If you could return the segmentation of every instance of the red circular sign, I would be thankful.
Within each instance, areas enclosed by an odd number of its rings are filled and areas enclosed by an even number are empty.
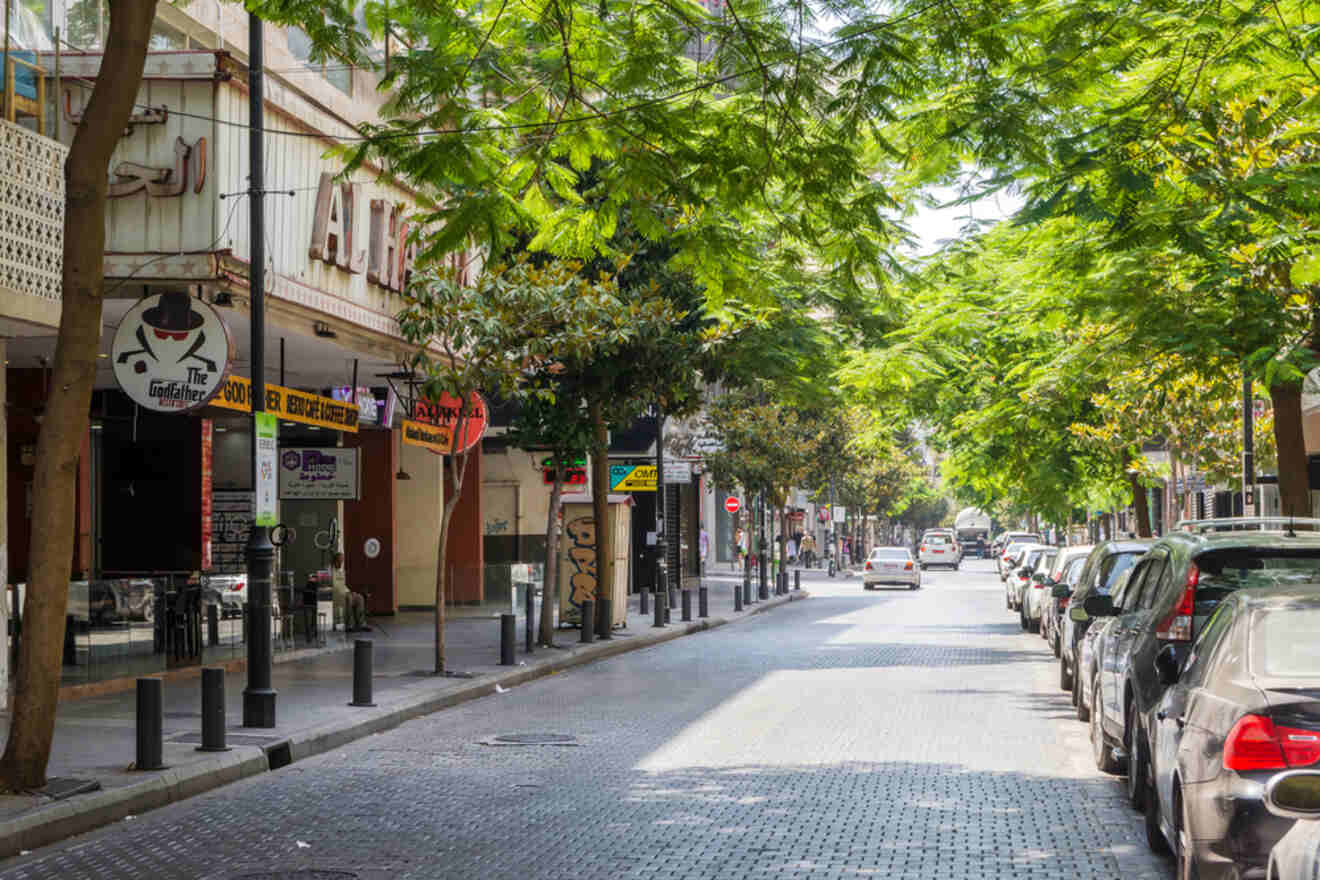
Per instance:
[[[460,399],[446,392],[436,401],[424,399],[415,401],[413,415],[415,420],[431,425],[456,430],[461,412]],[[474,446],[484,434],[489,423],[489,412],[484,400],[479,393],[472,392],[469,399],[471,404],[460,436],[453,437],[453,454],[461,454]]]
[[[726,500],[724,504],[726,510],[730,513],[737,513],[740,508],[740,500],[736,497],[730,496]]]

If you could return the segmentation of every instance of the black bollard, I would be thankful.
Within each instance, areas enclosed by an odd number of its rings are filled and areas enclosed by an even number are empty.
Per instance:
[[[743,605],[751,605],[753,601],[753,595],[750,569],[744,573],[743,590]]]
[[[671,621],[671,612],[672,610],[670,605],[667,602],[664,611],[664,620],[665,624],[669,624]]]
[[[767,571],[763,568],[761,572],[761,576],[758,587],[757,598],[761,601],[768,600],[769,596],[769,589]]]
[[[500,665],[511,666],[515,664],[516,620],[516,615],[511,614],[501,614],[500,619],[501,630],[500,645]]]
[[[584,600],[581,607],[580,624],[580,641],[583,643],[592,643],[594,640],[595,618],[595,604],[593,600]]]
[[[658,628],[665,626],[665,611],[664,607],[665,603],[666,592],[662,590],[658,590],[655,594],[654,599],[654,620],[653,627]]]
[[[612,599],[606,598],[600,599],[600,611],[597,617],[597,630],[596,634],[597,638],[604,640],[608,640],[612,639],[612,630],[613,626],[612,615]]]
[[[683,622],[691,622],[691,590],[686,588],[681,591],[681,618]]]
[[[698,591],[698,617],[705,618],[709,616],[708,603],[708,588],[702,585]]]
[[[733,610],[736,612],[742,611],[743,607],[743,595],[744,589],[742,585],[735,583],[733,590],[734,605]]]
[[[202,699],[202,744],[196,751],[209,752],[220,752],[230,750],[226,745],[226,733],[224,668],[202,668],[201,673]]]
[[[641,615],[645,615],[649,613],[649,590],[643,587],[639,592],[639,612]]]
[[[163,760],[163,681],[158,678],[137,678],[136,687],[136,758],[134,768],[143,771],[164,769]]]
[[[219,643],[219,609],[215,604],[207,605],[207,620],[208,642],[211,647],[216,647]]]
[[[667,608],[673,608],[679,604],[679,592],[678,588],[674,586],[670,586],[668,592]]]
[[[801,591],[801,570],[795,570],[794,575],[794,591]]]
[[[348,705],[358,707],[372,707],[376,705],[373,701],[373,641],[366,639],[358,639],[354,641],[353,701]]]

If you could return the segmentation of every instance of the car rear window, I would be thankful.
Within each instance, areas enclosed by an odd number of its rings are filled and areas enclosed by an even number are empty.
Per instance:
[[[1109,594],[1123,573],[1132,567],[1140,556],[1144,555],[1144,551],[1138,552],[1117,553],[1110,556],[1103,561],[1101,569],[1101,582],[1098,589],[1099,594]]]
[[[1315,638],[1320,629],[1320,607],[1264,609],[1255,615],[1253,639],[1253,672],[1269,677],[1320,679],[1320,639]]]
[[[930,544],[946,544],[950,543],[950,540],[947,536],[939,535],[927,537],[926,542]]]
[[[909,558],[909,554],[907,550],[901,549],[875,549],[872,554],[873,559],[905,560]]]

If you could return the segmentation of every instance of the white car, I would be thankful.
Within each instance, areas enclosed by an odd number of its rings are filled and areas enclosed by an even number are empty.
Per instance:
[[[1001,580],[1007,580],[1008,569],[1006,565],[1008,555],[1013,548],[1019,548],[1025,544],[1039,544],[1041,539],[1038,534],[1023,532],[1010,532],[1001,535],[996,540],[1002,549],[996,556],[997,570]]]
[[[1264,801],[1268,811],[1281,818],[1296,820],[1292,827],[1271,849],[1266,876],[1271,880],[1312,880],[1320,876],[1320,772],[1313,770],[1288,770],[1271,777],[1265,786]]]
[[[869,590],[881,585],[905,586],[912,591],[921,587],[920,569],[907,547],[879,547],[873,549],[864,566],[863,575],[864,589]]]
[[[1022,584],[1022,625],[1025,630],[1033,632],[1039,631],[1045,601],[1049,596],[1049,591],[1052,586],[1048,576],[1059,553],[1058,548],[1046,546],[1037,556],[1031,572]],[[1033,555],[1029,552],[1028,559]]]
[[[958,562],[961,563],[963,556],[963,550],[961,544],[958,542],[956,533],[953,529],[943,528],[927,529],[923,534],[920,543],[924,543],[927,539],[940,536],[947,537],[956,552]]]
[[[919,546],[918,553],[919,566],[923,570],[929,566],[936,565],[942,565],[958,570],[960,563],[960,550],[956,542],[951,536],[944,534],[935,534],[924,538]]]
[[[1035,571],[1038,563],[1047,550],[1054,549],[1040,544],[1025,544],[1020,547],[1014,565],[1008,570],[1007,585],[1011,593],[1012,606],[1020,612],[1026,629],[1025,607],[1031,576]]]

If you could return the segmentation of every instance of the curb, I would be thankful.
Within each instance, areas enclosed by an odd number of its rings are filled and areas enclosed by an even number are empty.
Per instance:
[[[598,643],[557,660],[482,679],[443,694],[418,696],[352,725],[330,724],[293,733],[287,739],[261,748],[243,747],[174,769],[168,769],[141,781],[60,802],[8,822],[0,836],[0,858],[8,858],[119,821],[342,746],[359,739],[397,727],[410,720],[496,693],[496,687],[514,687],[579,666],[649,647],[744,620],[776,607],[810,597],[805,590],[764,600],[740,618],[715,617],[671,626],[663,630]]]

